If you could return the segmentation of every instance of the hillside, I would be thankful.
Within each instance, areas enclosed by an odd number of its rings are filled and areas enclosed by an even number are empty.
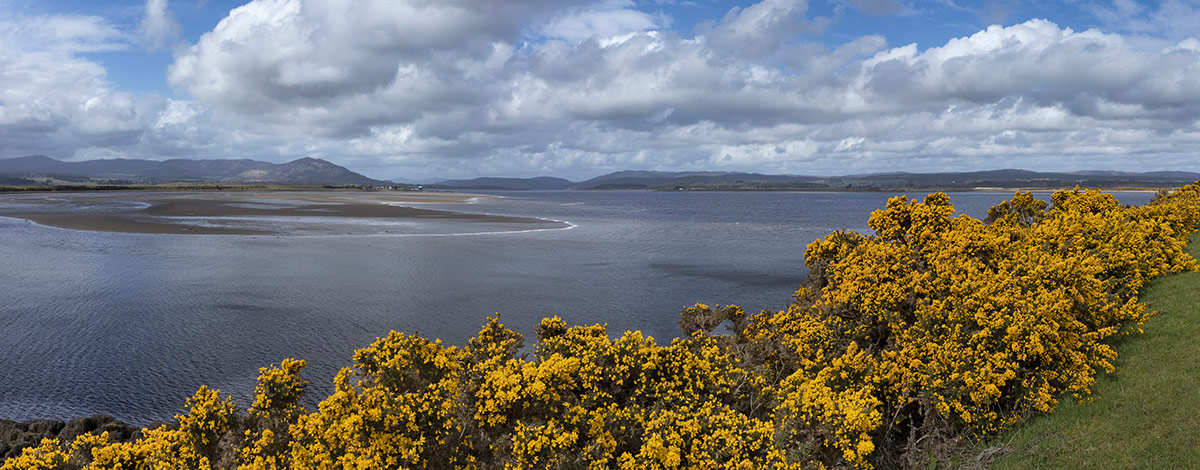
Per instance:
[[[245,159],[191,160],[187,159],[174,159],[162,161],[122,159],[113,159],[66,162],[40,155],[7,159],[0,159],[0,181],[12,184],[35,184],[47,182],[145,184],[183,182],[265,183],[305,185],[335,184],[340,185],[385,185],[389,183],[370,178],[324,160],[304,158],[281,164]]]

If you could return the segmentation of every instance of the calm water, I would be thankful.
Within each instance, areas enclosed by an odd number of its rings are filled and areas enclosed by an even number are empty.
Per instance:
[[[241,407],[248,404],[260,367],[291,357],[307,359],[312,400],[328,394],[335,370],[349,364],[352,353],[390,330],[413,332],[461,345],[476,333],[489,314],[500,312],[504,323],[529,337],[540,318],[556,314],[573,324],[608,323],[611,334],[637,329],[665,343],[677,335],[678,310],[696,302],[743,305],[748,311],[783,308],[804,277],[803,252],[807,243],[838,229],[865,230],[869,212],[883,207],[890,193],[752,193],[563,191],[494,193],[506,196],[469,205],[424,206],[485,213],[542,217],[569,221],[577,226],[570,230],[459,236],[360,237],[352,236],[304,237],[141,235],[82,232],[43,227],[21,220],[0,218],[0,411],[6,419],[70,418],[104,412],[137,425],[171,418],[202,383],[232,394]],[[977,217],[1012,193],[952,193],[958,211]],[[1121,202],[1143,204],[1152,196],[1147,193],[1120,193]]]

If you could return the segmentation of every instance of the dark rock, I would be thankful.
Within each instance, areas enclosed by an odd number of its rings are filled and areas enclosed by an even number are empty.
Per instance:
[[[109,442],[127,442],[140,437],[140,428],[126,424],[110,416],[97,414],[90,417],[74,419],[68,422],[49,420],[33,420],[20,423],[9,420],[0,419],[0,466],[9,458],[19,456],[26,447],[39,445],[43,439],[48,438],[69,441],[83,434],[109,432]]]
[[[65,423],[61,421],[49,420],[32,420],[19,425],[22,429],[31,434],[43,435],[48,437],[55,436],[64,428]]]
[[[158,429],[173,430],[178,429],[178,422],[172,422],[154,421],[144,428],[147,429]]]
[[[136,435],[140,435],[140,428],[120,421],[109,415],[97,414],[87,418],[78,418],[67,423],[63,430],[58,437],[64,439],[72,439],[79,435],[90,433],[99,434],[109,432],[109,442],[126,442],[132,440]]]

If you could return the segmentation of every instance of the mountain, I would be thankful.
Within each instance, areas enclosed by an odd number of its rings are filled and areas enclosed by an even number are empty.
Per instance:
[[[342,167],[324,160],[305,157],[275,167],[276,173],[267,172],[268,177],[279,178],[278,181],[285,181],[297,183],[326,184],[333,182],[340,184],[386,185],[388,183],[382,181],[371,179]]]
[[[372,179],[324,160],[309,158],[303,158],[282,164],[277,164],[246,159],[198,160],[176,159],[161,161],[122,159],[111,159],[74,162],[64,162],[42,155],[0,159],[0,180],[40,180],[50,179],[81,183],[152,183],[185,182],[262,183],[304,185],[387,185],[388,183]]]
[[[508,178],[486,177],[464,180],[446,180],[424,186],[430,189],[484,190],[558,190],[567,189],[576,183],[565,179],[545,176],[532,178]]]
[[[20,157],[0,160],[0,173],[59,173],[67,171],[70,164],[56,160],[44,155],[34,155],[32,156]]]

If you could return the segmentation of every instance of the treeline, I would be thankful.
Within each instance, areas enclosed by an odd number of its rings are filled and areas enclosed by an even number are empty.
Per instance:
[[[354,366],[337,373],[334,392],[311,411],[298,405],[307,383],[299,376],[305,362],[292,359],[262,370],[254,403],[244,412],[216,391],[201,387],[175,425],[145,430],[135,442],[110,443],[105,435],[86,435],[69,442],[47,441],[4,464],[4,469],[65,468],[772,468],[907,468],[919,465],[948,442],[998,432],[1038,413],[1050,413],[1064,394],[1085,400],[1098,373],[1113,370],[1113,338],[1137,331],[1150,314],[1137,298],[1148,279],[1197,267],[1183,249],[1200,221],[1200,186],[1189,185],[1140,207],[1126,207],[1107,193],[1077,190],[1056,192],[1049,205],[1024,192],[990,210],[986,221],[955,215],[948,197],[937,192],[918,202],[899,196],[870,216],[871,235],[839,231],[809,245],[805,257],[811,275],[786,309],[748,315],[739,308],[696,305],[681,312],[682,337],[662,345],[636,331],[612,337],[603,325],[569,326],[556,316],[539,323],[531,358],[521,354],[525,339],[493,318],[464,346],[450,346],[423,337],[393,332],[354,354]]]

